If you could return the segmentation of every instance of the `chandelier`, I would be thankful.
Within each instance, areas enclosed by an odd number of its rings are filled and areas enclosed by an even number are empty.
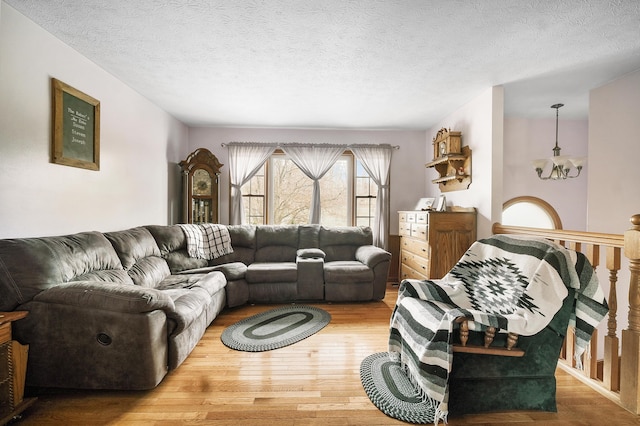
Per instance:
[[[553,149],[553,156],[549,159],[541,159],[533,160],[532,163],[538,175],[541,180],[558,180],[578,177],[582,169],[585,158],[565,156],[560,155],[561,148],[558,145],[558,109],[565,105],[560,103],[550,106],[556,110],[556,135],[555,146]],[[543,171],[550,159],[552,166],[549,174],[543,177]],[[571,175],[572,166],[576,168],[576,173]]]

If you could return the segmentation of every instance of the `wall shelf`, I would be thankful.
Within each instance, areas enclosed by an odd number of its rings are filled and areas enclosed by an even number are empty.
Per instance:
[[[428,168],[434,168],[440,176],[431,182],[439,185],[440,192],[448,192],[468,189],[471,182],[471,149],[467,146],[461,148],[461,153],[446,154],[433,160],[425,165]]]

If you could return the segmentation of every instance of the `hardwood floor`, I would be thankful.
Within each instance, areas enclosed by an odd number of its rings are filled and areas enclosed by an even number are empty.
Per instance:
[[[325,329],[307,339],[288,347],[268,352],[254,353],[239,352],[227,348],[220,342],[220,334],[225,327],[241,319],[273,307],[268,305],[246,306],[224,312],[214,321],[197,347],[180,367],[168,375],[158,387],[152,390],[132,392],[51,390],[40,394],[37,402],[25,414],[19,425],[321,425],[387,425],[406,424],[383,415],[369,400],[360,384],[359,369],[362,359],[375,352],[385,351],[389,320],[397,294],[397,288],[390,286],[384,301],[359,304],[315,304],[331,313],[332,321]],[[448,425],[501,425],[527,423],[538,423],[554,425],[640,425],[640,417],[631,414],[559,369],[557,373],[558,387],[558,413],[511,412],[451,417]]]

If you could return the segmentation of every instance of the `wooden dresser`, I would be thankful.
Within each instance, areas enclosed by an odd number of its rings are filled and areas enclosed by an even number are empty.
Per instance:
[[[474,208],[453,208],[453,211],[399,211],[400,256],[399,275],[400,281],[407,279],[435,279],[442,278],[453,266],[476,239],[476,212]]]

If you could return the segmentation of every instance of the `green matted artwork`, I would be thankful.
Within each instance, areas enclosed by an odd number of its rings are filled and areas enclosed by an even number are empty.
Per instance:
[[[52,162],[58,164],[98,171],[100,167],[100,102],[92,97],[52,77],[53,107],[53,125]]]

